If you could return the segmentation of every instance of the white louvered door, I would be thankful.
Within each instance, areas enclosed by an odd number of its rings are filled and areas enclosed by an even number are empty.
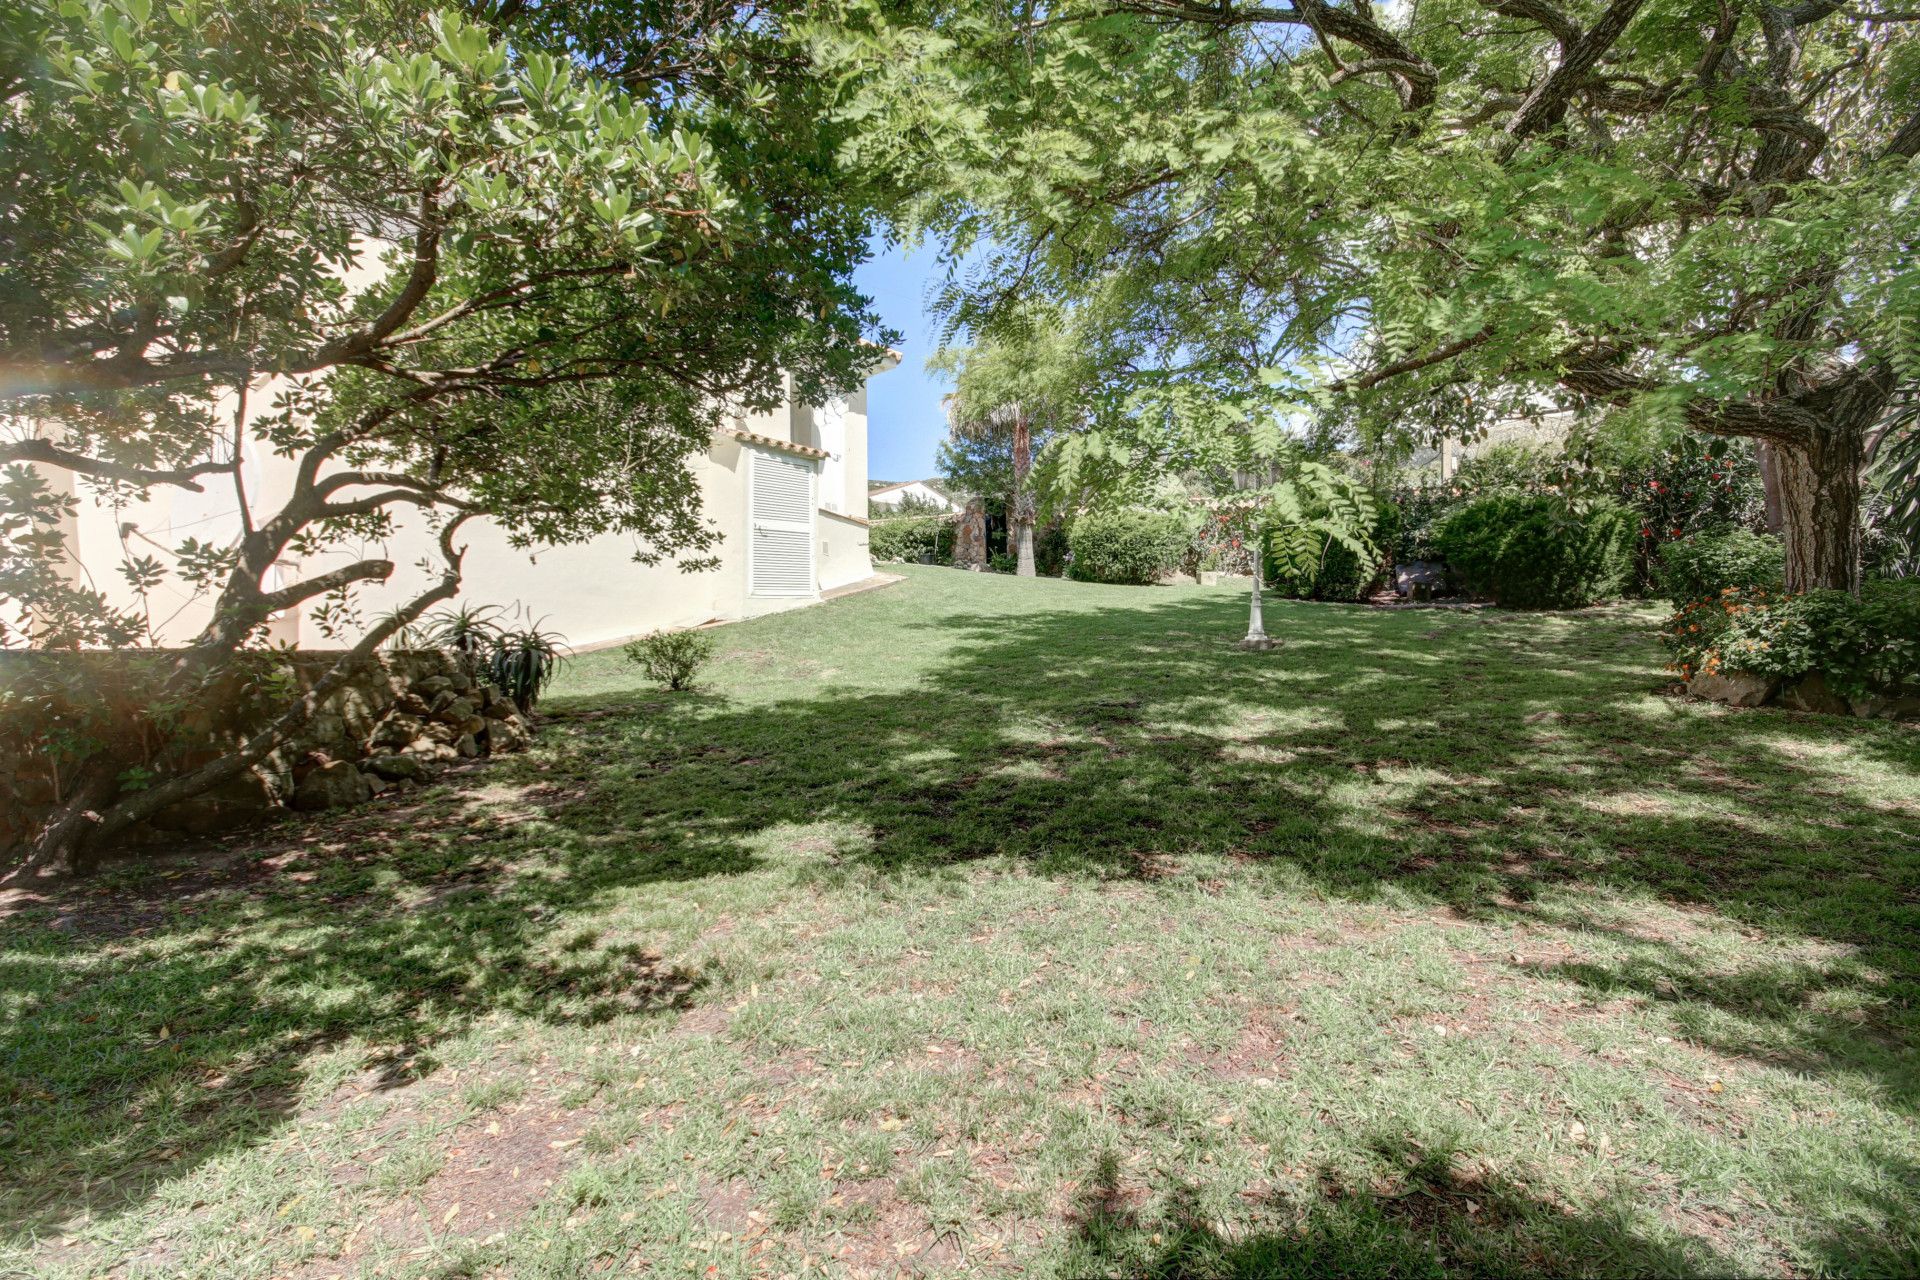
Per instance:
[[[749,593],[754,596],[808,596],[814,594],[812,464],[800,458],[755,451],[751,456]]]

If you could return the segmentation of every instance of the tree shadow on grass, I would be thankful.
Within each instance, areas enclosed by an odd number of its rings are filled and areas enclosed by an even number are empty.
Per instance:
[[[1,1038],[0,1221],[15,1239],[29,1239],[63,1223],[110,1216],[209,1160],[249,1147],[270,1134],[300,1107],[313,1055],[352,1041],[366,1045],[354,1086],[402,1089],[439,1069],[438,1047],[489,1016],[509,1014],[580,1027],[691,1007],[706,979],[638,946],[569,932],[565,914],[604,888],[592,857],[577,857],[562,877],[511,866],[471,825],[472,807],[456,793],[363,810],[264,844],[238,863],[185,864],[156,884],[151,866],[52,890],[42,904],[17,910],[0,939],[0,985],[14,1003]]]
[[[703,978],[635,948],[576,942],[570,915],[619,890],[754,870],[768,834],[827,821],[857,832],[797,875],[886,877],[954,874],[958,865],[994,858],[1050,876],[1167,877],[1200,857],[1228,857],[1280,889],[1446,907],[1474,919],[1607,931],[1610,921],[1569,919],[1559,899],[1569,888],[1694,906],[1747,927],[1849,949],[1797,969],[1719,973],[1675,946],[1650,967],[1569,962],[1556,973],[1599,991],[1671,992],[1715,1048],[1821,1072],[1866,1073],[1909,1112],[1915,1099],[1913,796],[1865,795],[1847,773],[1852,759],[1911,770],[1920,752],[1892,727],[1764,713],[1732,716],[1648,698],[1655,675],[1643,633],[1621,620],[1481,614],[1448,618],[1276,605],[1277,653],[1238,654],[1239,600],[1169,591],[1117,610],[935,615],[913,624],[945,657],[900,689],[815,687],[800,698],[735,700],[713,695],[558,701],[543,760],[497,762],[490,777],[517,788],[527,821],[478,827],[459,796],[359,812],[278,849],[262,892],[217,880],[134,921],[91,907],[83,885],[0,935],[0,980],[17,1001],[0,1039],[7,1110],[0,1216],[18,1232],[136,1202],[197,1164],[262,1140],[296,1106],[314,1050],[353,1040],[381,1045],[366,1065],[396,1084],[433,1070],[436,1048],[495,1012],[566,1022],[675,1009],[698,998]],[[1354,1251],[1393,1221],[1378,1205],[1326,1247]],[[1650,1269],[1698,1269],[1690,1255],[1643,1254]],[[1827,1016],[1807,1006],[1843,994],[1857,1014]]]
[[[1399,1140],[1374,1138],[1365,1172],[1322,1165],[1272,1187],[1247,1189],[1229,1220],[1203,1206],[1200,1189],[1181,1185],[1155,1200],[1121,1187],[1119,1159],[1110,1153],[1097,1164],[1080,1195],[1075,1234],[1063,1273],[1112,1280],[1283,1280],[1290,1277],[1353,1277],[1735,1275],[1738,1265],[1699,1239],[1674,1229],[1658,1235],[1631,1224],[1628,1213],[1577,1212],[1514,1180],[1480,1169],[1466,1152],[1412,1149]]]

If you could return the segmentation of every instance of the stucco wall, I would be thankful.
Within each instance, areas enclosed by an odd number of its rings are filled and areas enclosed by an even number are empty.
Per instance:
[[[869,549],[869,531],[863,520],[821,510],[816,519],[819,550],[817,567],[820,590],[827,591],[866,579],[874,574]]]
[[[658,629],[693,626],[718,618],[739,618],[747,613],[744,541],[746,534],[745,446],[724,437],[691,464],[701,487],[703,518],[723,539],[710,553],[722,561],[718,569],[686,574],[671,562],[648,566],[633,561],[634,541],[613,533],[582,543],[530,551],[512,548],[504,532],[490,520],[476,520],[463,527],[460,539],[468,545],[459,602],[515,608],[577,647],[603,646]],[[399,567],[391,581],[364,592],[361,613],[370,619],[419,593],[429,580],[414,564],[425,556],[438,562],[434,536],[422,520],[408,520],[386,544],[386,553]],[[302,633],[317,636],[313,622],[307,621]]]
[[[845,414],[845,456],[843,472],[845,491],[838,509],[857,518],[868,517],[869,446],[868,392],[863,385],[847,398]]]
[[[720,434],[707,454],[691,461],[701,487],[703,516],[720,536],[717,569],[685,574],[672,562],[649,566],[633,562],[634,542],[615,534],[581,544],[530,551],[514,549],[498,526],[480,519],[464,525],[460,539],[467,547],[462,602],[516,606],[577,646],[603,645],[658,629],[750,616],[810,602],[799,598],[756,599],[747,594],[748,495],[745,458],[752,447]],[[80,514],[66,527],[73,579],[99,590],[118,608],[141,607],[118,570],[127,557],[150,554],[165,564],[185,538],[231,547],[243,528],[238,501],[228,477],[212,476],[203,493],[156,489],[151,500],[115,508],[92,500],[83,484]],[[439,556],[434,534],[422,514],[402,507],[393,537],[291,561],[268,576],[267,588],[304,579],[364,556],[385,556],[397,565],[391,580],[356,590],[355,605],[362,626],[416,596],[438,574]],[[818,501],[860,518],[866,511],[866,399],[864,389],[820,414],[790,403],[739,421],[744,429],[779,440],[811,445],[817,428],[831,431],[836,458]],[[213,602],[170,579],[145,603],[153,624],[152,644],[189,643],[209,619]],[[256,519],[279,508],[291,490],[295,463],[250,439],[244,481]],[[871,575],[864,535],[816,528],[816,577],[832,586]],[[358,625],[331,636],[319,627],[315,602],[272,623],[271,641],[307,647],[344,643],[357,636]],[[278,384],[268,378],[252,388],[244,411],[250,420],[271,412]],[[71,473],[46,469],[55,488],[72,486]],[[242,407],[230,396],[217,411],[229,416]]]

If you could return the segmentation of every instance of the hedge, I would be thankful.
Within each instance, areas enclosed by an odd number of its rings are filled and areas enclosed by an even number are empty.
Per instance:
[[[879,561],[916,561],[923,555],[930,555],[936,560],[950,559],[953,546],[950,515],[930,515],[892,518],[872,521],[869,532],[869,545],[872,558]]]
[[[1554,495],[1502,494],[1475,500],[1448,516],[1438,533],[1437,544],[1451,571],[1470,592],[1515,608],[1567,608],[1583,606],[1618,593],[1629,577],[1636,522],[1631,511],[1609,500],[1579,508]]]
[[[1133,585],[1151,584],[1178,567],[1190,540],[1188,524],[1176,515],[1132,508],[1084,515],[1074,520],[1068,530],[1070,576],[1083,581]]]
[[[1677,607],[1698,600],[1719,596],[1725,588],[1779,588],[1784,580],[1784,546],[1778,538],[1739,529],[1699,534],[1665,543],[1659,548],[1656,581],[1661,592]]]

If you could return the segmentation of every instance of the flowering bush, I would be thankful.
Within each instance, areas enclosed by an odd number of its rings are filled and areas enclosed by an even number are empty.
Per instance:
[[[1258,540],[1246,535],[1244,519],[1225,511],[1209,511],[1194,524],[1188,549],[1183,559],[1183,569],[1191,571],[1216,571],[1228,574],[1250,574],[1253,561],[1253,542]]]
[[[1837,692],[1853,696],[1869,693],[1898,694],[1920,688],[1920,581],[1869,581],[1858,598],[1830,589],[1789,596],[1765,587],[1725,587],[1718,595],[1686,603],[1667,621],[1660,638],[1672,656],[1669,667],[1683,678],[1738,670],[1791,682],[1817,670]]]
[[[1614,491],[1621,500],[1632,507],[1640,519],[1634,556],[1636,586],[1643,591],[1660,584],[1665,545],[1709,531],[1756,526],[1764,507],[1763,489],[1752,450],[1723,439],[1704,440],[1684,435],[1655,457],[1612,469]],[[1744,585],[1725,581],[1718,585]]]

